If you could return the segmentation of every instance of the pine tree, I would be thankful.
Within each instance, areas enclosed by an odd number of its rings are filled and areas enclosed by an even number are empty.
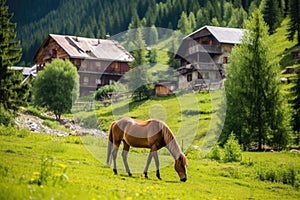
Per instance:
[[[179,33],[175,31],[172,35],[172,38],[174,38],[171,42],[169,51],[168,52],[168,58],[169,56],[168,64],[170,68],[172,68],[176,69],[180,67],[180,63],[179,59],[175,59],[176,51],[177,51],[179,46],[179,45],[175,42],[179,40],[175,38],[180,38],[181,36],[181,34],[177,34]]]
[[[191,31],[194,31],[197,27],[195,16],[193,12],[190,12],[189,17],[188,15],[188,20],[189,22],[191,27]]]
[[[264,5],[265,3],[262,13],[263,11],[263,16],[265,21],[269,26],[270,27],[269,32],[270,34],[274,33],[274,32],[278,26],[279,26],[282,19],[282,17],[279,8],[279,4],[278,0],[265,0]]]
[[[287,35],[289,40],[292,41],[294,38],[295,34],[297,34],[297,44],[299,47],[300,43],[300,0],[289,0],[289,10],[288,12],[290,19],[288,26],[288,35]]]
[[[183,11],[179,20],[178,19],[178,23],[177,28],[184,34],[188,34],[192,32],[192,27],[191,23],[188,18],[187,14]]]
[[[155,45],[158,41],[158,35],[157,28],[153,25],[149,28],[145,28],[144,31],[145,39],[146,43],[148,46]]]
[[[253,142],[257,142],[259,151],[263,149],[263,144],[266,144],[277,147],[283,147],[287,145],[288,137],[288,125],[286,116],[288,116],[282,96],[280,93],[280,84],[277,77],[279,65],[272,52],[269,48],[269,42],[268,28],[263,19],[261,12],[257,9],[253,13],[251,17],[246,24],[247,31],[243,37],[242,42],[239,46],[235,46],[230,57],[230,63],[227,69],[227,76],[225,84],[227,101],[227,108],[223,139],[226,140],[226,135],[234,132],[239,140],[245,147],[249,146]]]
[[[293,111],[294,109],[292,121],[293,129],[294,130],[296,135],[295,137],[295,141],[294,141],[296,145],[299,145],[300,143],[300,69],[299,66],[296,70],[296,74],[297,76],[295,85],[292,90],[295,97],[292,102],[293,104]]]
[[[131,66],[133,69],[129,71],[126,75],[125,80],[127,80],[128,89],[133,92],[132,97],[133,101],[140,101],[144,99],[148,99],[151,95],[151,91],[153,90],[151,82],[151,78],[150,74],[147,73],[147,68],[146,64],[148,63],[147,57],[147,53],[145,41],[144,41],[142,28],[136,28],[135,31],[136,39],[134,43],[134,49],[132,53],[134,60],[131,64]]]
[[[0,34],[0,88],[0,109],[2,114],[4,108],[5,111],[17,111],[18,107],[23,104],[24,101],[29,88],[28,89],[28,85],[21,85],[23,79],[22,74],[19,72],[8,69],[20,61],[21,53],[20,42],[16,40],[16,31],[15,33],[16,24],[10,22],[13,15],[8,12],[8,8],[5,4],[5,0],[0,0]]]

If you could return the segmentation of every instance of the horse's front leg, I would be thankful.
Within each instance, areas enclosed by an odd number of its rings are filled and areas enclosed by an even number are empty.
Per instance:
[[[153,155],[152,153],[154,152],[150,152],[148,156],[147,162],[144,170],[144,174],[145,178],[148,178],[148,169],[152,159]]]
[[[155,159],[156,171],[156,175],[159,180],[161,180],[159,168],[159,161],[157,151],[151,152],[153,153],[154,161]]]

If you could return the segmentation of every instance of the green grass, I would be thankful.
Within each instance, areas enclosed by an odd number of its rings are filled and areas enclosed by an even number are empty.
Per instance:
[[[88,100],[90,104],[83,109],[79,107],[74,110],[73,116],[87,127],[94,127],[97,122],[102,130],[107,131],[111,122],[124,116],[129,116],[141,119],[156,118],[164,120],[175,134],[178,141],[188,155],[188,181],[184,183],[179,182],[179,178],[173,168],[173,160],[165,149],[159,151],[162,181],[155,179],[154,164],[150,166],[149,180],[143,178],[142,171],[145,165],[148,151],[134,148],[130,149],[128,160],[133,173],[133,177],[128,177],[124,169],[119,151],[118,160],[119,175],[113,175],[112,169],[105,166],[107,140],[103,138],[90,136],[80,137],[76,136],[62,137],[31,133],[26,130],[18,130],[14,128],[0,127],[0,199],[140,199],[298,199],[300,195],[300,154],[287,152],[268,152],[262,153],[244,152],[242,161],[235,163],[223,163],[201,158],[200,151],[192,147],[196,145],[200,147],[207,140],[203,137],[211,132],[210,138],[214,138],[218,131],[219,118],[224,110],[220,104],[223,95],[220,91],[191,94],[176,95],[165,97],[153,97],[146,101],[131,103],[128,98],[105,107],[102,103]],[[282,26],[273,37],[274,49],[277,55],[282,55],[284,64],[287,53],[284,48],[291,48],[295,44],[284,40],[285,30]],[[170,40],[166,40],[159,48],[159,63],[151,68],[152,72],[157,71],[166,72],[167,52],[163,50]],[[49,127],[58,128],[58,124],[48,119],[44,119]],[[36,116],[40,116],[40,112],[33,108],[28,109]],[[290,85],[286,85],[284,90],[289,90]],[[286,26],[286,19],[282,24]]]
[[[188,179],[187,183],[181,183],[173,167],[173,163],[161,168],[162,181],[157,180],[153,171],[149,174],[149,180],[142,177],[142,173],[134,172],[132,179],[124,172],[122,162],[118,159],[119,175],[113,175],[112,168],[107,168],[99,157],[91,153],[91,149],[99,147],[98,153],[105,149],[103,145],[107,142],[103,139],[88,137],[60,137],[31,133],[21,137],[17,134],[10,135],[0,131],[0,154],[1,158],[0,167],[0,199],[279,199],[297,199],[300,194],[299,188],[278,182],[261,181],[256,177],[255,168],[259,165],[265,165],[271,162],[276,166],[288,165],[292,164],[299,169],[300,165],[300,155],[287,152],[279,153],[244,153],[244,163],[223,163],[197,158],[189,158]],[[147,160],[135,160],[143,167]],[[134,165],[133,161],[129,161],[130,165]],[[45,181],[37,183],[40,179]]]
[[[296,38],[292,41],[288,41],[287,39],[287,35],[288,23],[289,19],[285,18],[282,22],[280,27],[276,29],[276,32],[270,36],[271,42],[270,40],[271,48],[270,48],[275,55],[277,55],[280,61],[281,68],[284,69],[285,67],[292,66],[295,64],[296,60],[292,60],[291,57],[291,52],[297,48],[299,48],[295,46],[296,44]]]
[[[200,151],[193,148],[194,145],[201,146],[208,131],[215,132],[217,122],[215,117],[218,113],[222,96],[220,91],[176,95],[165,97],[153,97],[146,101],[132,103],[126,100],[114,103],[106,107],[98,102],[94,102],[96,110],[76,108],[74,116],[80,119],[89,126],[98,120],[101,129],[108,130],[110,122],[123,116],[131,116],[141,119],[147,119],[151,117],[161,118],[169,125],[181,145],[188,154],[188,179],[187,183],[181,183],[178,176],[173,167],[173,160],[165,148],[159,151],[162,181],[156,180],[154,163],[150,165],[149,181],[141,175],[147,159],[148,150],[131,148],[129,154],[128,161],[133,173],[133,177],[128,177],[124,170],[121,156],[119,150],[118,161],[119,175],[113,175],[112,169],[105,166],[107,139],[90,136],[79,137],[75,136],[61,137],[32,133],[26,130],[18,130],[14,128],[0,127],[0,199],[279,199],[297,199],[300,194],[299,183],[300,154],[286,152],[278,153],[243,153],[243,160],[238,163],[223,163],[200,158]]]

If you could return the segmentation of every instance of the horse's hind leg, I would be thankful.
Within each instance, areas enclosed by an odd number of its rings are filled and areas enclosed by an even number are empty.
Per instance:
[[[113,171],[116,176],[117,174],[117,168],[116,161],[118,149],[119,147],[115,145],[113,147],[112,154],[113,162],[114,166]]]
[[[127,160],[129,150],[130,146],[124,141],[123,142],[124,146],[123,148],[122,155],[123,161],[126,171],[130,177],[131,175],[132,177],[132,172],[131,174]]]
[[[159,168],[159,161],[157,151],[155,151],[154,150],[153,155],[155,161],[156,169],[156,174],[157,178],[161,180]]]

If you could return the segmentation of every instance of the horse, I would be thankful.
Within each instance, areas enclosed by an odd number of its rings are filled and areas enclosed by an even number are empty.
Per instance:
[[[161,179],[159,168],[159,161],[157,151],[165,146],[168,149],[175,161],[175,169],[178,174],[180,181],[185,182],[187,179],[187,159],[182,151],[169,127],[163,122],[159,120],[153,119],[143,121],[127,117],[116,121],[112,122],[109,133],[108,137],[107,160],[106,159],[107,166],[111,166],[111,157],[114,164],[113,171],[116,176],[118,174],[117,170],[116,161],[118,149],[122,141],[123,143],[123,147],[122,156],[125,169],[129,176],[132,176],[127,160],[127,156],[130,148],[130,146],[140,148],[149,148],[150,150],[145,168],[143,173],[145,178],[148,178],[148,169],[151,162],[152,158],[154,158],[156,167],[156,178]]]

